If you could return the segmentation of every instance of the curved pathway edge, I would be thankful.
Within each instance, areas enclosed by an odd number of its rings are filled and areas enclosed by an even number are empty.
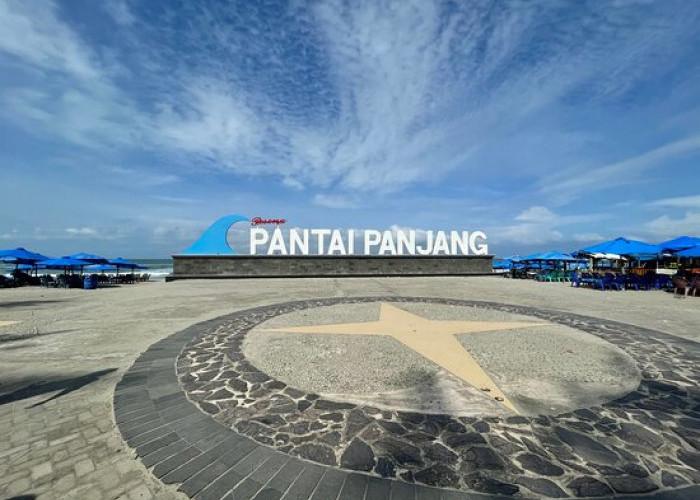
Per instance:
[[[231,319],[235,313],[196,324],[153,344],[135,361],[116,386],[113,402],[116,423],[123,437],[151,473],[167,484],[177,484],[179,490],[198,500],[238,499],[275,500],[307,499],[316,500],[344,499],[373,500],[481,500],[514,498],[461,491],[445,490],[357,473],[309,462],[271,449],[220,424],[189,401],[179,384],[175,369],[176,359],[186,344],[199,334]],[[655,494],[639,496],[629,495],[612,497],[628,500],[691,500],[700,498],[700,486],[696,485],[687,488],[661,491]]]

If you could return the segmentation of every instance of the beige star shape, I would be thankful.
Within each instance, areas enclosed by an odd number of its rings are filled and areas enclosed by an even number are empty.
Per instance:
[[[431,320],[408,312],[386,303],[381,303],[379,320],[366,322],[301,326],[268,329],[264,331],[283,333],[330,334],[353,335],[382,335],[391,336],[406,346],[472,386],[483,391],[514,412],[519,413],[515,406],[454,335],[483,332],[543,326],[541,323],[517,322],[499,322],[448,320]]]

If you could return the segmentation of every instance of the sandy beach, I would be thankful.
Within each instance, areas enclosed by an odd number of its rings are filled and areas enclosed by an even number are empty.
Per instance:
[[[187,498],[156,480],[126,446],[114,425],[112,406],[114,386],[139,354],[155,342],[194,323],[251,307],[303,299],[363,296],[420,296],[479,300],[528,306],[607,319],[656,330],[700,343],[700,298],[678,298],[666,292],[603,292],[573,288],[563,283],[540,283],[491,277],[462,278],[225,280],[143,283],[90,291],[34,288],[0,289],[0,494],[3,498],[26,493],[37,494],[39,499],[138,498]]]

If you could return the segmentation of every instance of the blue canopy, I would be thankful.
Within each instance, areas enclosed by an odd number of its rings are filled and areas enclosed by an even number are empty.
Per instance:
[[[64,258],[70,258],[84,261],[95,264],[104,264],[108,263],[108,259],[98,255],[86,253],[77,253],[68,256],[64,256]]]
[[[46,268],[57,269],[75,268],[79,268],[90,265],[90,263],[85,261],[70,258],[66,257],[62,257],[64,258],[52,259],[42,261],[42,265]]]
[[[621,237],[582,249],[579,252],[592,254],[596,253],[632,256],[656,255],[660,254],[663,250],[661,246],[624,238]]]
[[[548,252],[546,253],[538,254],[534,257],[531,257],[531,260],[552,261],[560,261],[573,262],[579,260],[566,253],[556,252]]]
[[[85,270],[90,272],[94,271],[103,272],[111,272],[116,271],[116,268],[110,265],[104,264],[98,264],[94,265],[86,266]]]
[[[19,264],[32,264],[40,261],[44,261],[50,259],[50,257],[37,253],[29,251],[20,247],[13,249],[8,249],[0,250],[0,261],[9,262]]]
[[[676,253],[677,256],[682,257],[687,257],[700,258],[700,244],[694,246],[680,251]]]
[[[27,264],[22,264],[18,266],[18,269],[22,271],[29,271],[37,269],[42,269],[44,268],[43,264],[33,264],[35,265]]]
[[[119,257],[119,258],[109,260],[108,263],[114,266],[119,267],[133,269],[145,269],[145,266],[135,263]]]
[[[664,251],[675,252],[693,247],[693,246],[700,245],[700,238],[687,236],[682,236],[677,238],[665,241],[658,244]]]

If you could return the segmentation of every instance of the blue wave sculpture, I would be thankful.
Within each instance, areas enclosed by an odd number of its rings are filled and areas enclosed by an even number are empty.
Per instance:
[[[229,230],[233,224],[243,221],[249,221],[250,219],[244,216],[238,215],[229,215],[220,218],[209,227],[190,247],[179,255],[237,255],[228,243],[227,236]]]

